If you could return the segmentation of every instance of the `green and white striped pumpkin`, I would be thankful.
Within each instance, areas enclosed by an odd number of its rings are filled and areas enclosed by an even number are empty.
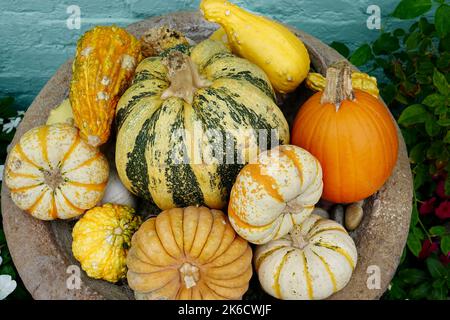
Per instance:
[[[116,163],[120,179],[127,188],[137,195],[154,202],[161,209],[203,204],[211,208],[221,209],[225,206],[232,185],[237,175],[249,156],[261,151],[256,143],[243,142],[243,138],[238,129],[266,129],[267,139],[270,143],[271,130],[276,129],[277,143],[284,144],[289,143],[289,130],[287,122],[282,113],[275,103],[274,91],[266,75],[259,67],[244,59],[234,56],[220,41],[206,40],[194,46],[178,45],[168,51],[183,52],[189,61],[190,65],[203,80],[204,85],[195,90],[192,101],[175,96],[167,97],[167,92],[174,84],[170,81],[172,73],[167,64],[167,58],[170,53],[166,51],[160,56],[147,58],[137,67],[134,82],[121,98],[116,111],[116,121],[118,129],[116,145]],[[231,163],[213,157],[213,150],[225,150],[225,134],[230,134],[234,143],[230,151],[235,160],[244,149],[244,161]],[[221,134],[222,139],[212,136],[195,137],[194,128],[201,129],[204,133],[212,129]],[[179,134],[173,134],[178,130],[185,130],[187,139],[182,139]],[[183,153],[179,150],[195,150],[191,153]],[[185,82],[198,82],[197,78]]]
[[[289,234],[277,240],[273,240],[264,245],[257,247],[254,257],[255,268],[262,287],[269,294],[279,299],[290,300],[313,300],[324,299],[345,287],[350,279],[357,262],[357,252],[354,242],[342,225],[332,220],[324,219],[316,214],[312,214],[300,224],[296,225]]]

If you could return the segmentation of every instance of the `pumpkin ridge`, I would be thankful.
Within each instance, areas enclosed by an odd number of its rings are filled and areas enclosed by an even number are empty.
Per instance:
[[[15,172],[8,168],[7,174],[12,177],[15,178],[24,178],[37,179],[41,179],[41,177],[36,175],[24,173],[19,172]]]
[[[83,209],[76,206],[70,201],[62,191],[60,191],[60,192],[62,196],[65,201],[69,206],[70,207],[76,211],[80,213],[84,212],[84,210]]]
[[[99,191],[103,191],[107,183],[108,182],[96,183],[84,183],[72,181],[67,181],[67,183],[77,187],[82,187],[87,189]]]
[[[142,195],[146,199],[153,202],[152,197],[150,192],[148,171],[145,153],[149,141],[152,137],[147,135],[151,128],[155,126],[156,121],[160,113],[162,108],[160,107],[144,122],[138,134],[135,139],[135,144],[133,150],[127,153],[127,160],[125,171],[128,179],[129,179],[133,193]]]
[[[314,295],[312,283],[311,275],[309,271],[308,264],[308,263],[305,252],[303,250],[302,254],[303,258],[303,264],[306,281],[307,290],[308,296],[310,300],[313,299]]]
[[[396,135],[397,130],[394,127],[394,130],[389,130],[388,126],[393,126],[392,122],[388,122],[386,118],[387,116],[390,120],[390,114],[386,114],[388,110],[375,108],[372,104],[368,104],[369,108],[367,110],[372,112],[372,118],[377,117],[380,121],[376,123],[381,125],[382,129],[381,131],[387,132],[392,134],[391,139],[384,138],[388,140],[387,146],[388,145],[393,149],[398,149],[398,138]],[[390,161],[391,165],[395,165],[397,157],[397,153],[392,153],[392,159],[387,159],[392,161]],[[358,96],[367,97],[370,101],[372,97],[369,98],[364,92],[358,92]]]
[[[226,288],[230,288],[230,289],[234,288],[238,289],[242,288],[242,285],[232,286],[224,286],[223,284],[219,284],[215,283],[215,280],[222,280],[220,279],[213,278],[211,277],[207,277],[207,278],[205,281],[211,284],[221,287]],[[230,282],[234,280],[243,276],[244,274],[249,272],[249,270],[252,270],[252,266],[250,264],[245,271],[233,278],[227,279],[226,280],[230,281]],[[252,271],[249,273],[252,274]]]
[[[205,241],[204,241],[200,250],[198,254],[195,258],[196,259],[198,259],[200,257],[203,250],[206,244],[209,239],[210,234],[213,226],[214,220],[214,216],[210,224],[208,234],[205,238]],[[194,244],[197,238],[198,228],[197,226],[194,238],[192,243]],[[210,213],[205,213],[205,215],[208,215]],[[199,222],[200,220],[200,215],[199,217]],[[192,247],[191,248],[192,250]]]
[[[45,185],[45,183],[44,182],[40,182],[40,183],[17,188],[11,188],[10,191],[13,192],[20,192],[32,189],[40,186]]]
[[[200,215],[199,211],[196,211],[196,221],[195,226],[194,237],[193,236],[192,241],[190,246],[186,251],[186,256],[190,256],[190,251],[193,245],[195,240],[195,236],[197,232],[198,228],[199,221],[200,219],[199,215]],[[185,236],[187,233],[187,232],[183,232]],[[183,243],[186,243],[184,240]]]
[[[258,182],[258,184],[263,186],[264,190],[275,200],[279,202],[286,202],[282,195],[280,193],[276,182],[274,178],[268,175],[261,174],[261,169],[258,164],[249,164],[243,168],[241,172],[244,175],[249,174],[253,180]]]
[[[273,288],[275,292],[275,296],[280,299],[282,299],[279,280],[281,272],[282,269],[286,261],[289,254],[295,251],[296,250],[289,250],[291,251],[287,251],[283,256],[280,263],[276,269],[274,273],[274,281]]]
[[[227,300],[233,298],[223,296],[217,293],[216,291],[209,287],[209,285],[204,281],[201,283],[208,288],[212,293],[222,299]]]
[[[199,259],[201,257],[206,246],[210,240],[211,239],[210,235],[211,237],[214,228],[215,222],[216,222],[218,218],[216,214],[215,216],[213,213],[213,220],[211,226],[211,228],[209,232],[205,242],[198,256]],[[219,244],[213,254],[211,254],[211,257],[213,257],[215,253],[216,253],[220,246],[220,241]],[[222,232],[221,241],[223,238],[224,232]],[[205,264],[208,263],[209,258],[205,263]],[[218,223],[220,223],[219,221]]]
[[[50,216],[54,219],[58,218],[56,203],[55,199],[54,190],[51,195],[52,207],[51,211],[50,212]]]
[[[21,142],[19,142],[16,146],[15,148],[18,153],[22,159],[20,160],[23,160],[30,164],[31,165],[39,169],[39,170],[43,170],[43,168],[42,167],[38,165],[33,161],[29,158],[28,158],[22,149],[21,144]]]
[[[294,166],[296,169],[300,179],[300,190],[303,186],[303,182],[304,183],[303,179],[304,179],[302,170],[303,168],[302,164],[296,156],[294,152],[290,149],[284,148],[278,148],[278,150],[290,160],[294,165]]]
[[[315,246],[322,247],[338,253],[345,257],[352,269],[356,268],[355,267],[355,265],[350,256],[344,249],[335,245],[334,245],[320,241],[312,244]]]
[[[62,168],[66,160],[67,160],[74,150],[78,145],[80,141],[81,138],[80,138],[79,134],[77,134],[74,139],[74,140],[69,148],[65,154],[60,161],[59,167]]]
[[[318,257],[323,264],[329,276],[333,286],[333,293],[337,292],[338,291],[337,286],[336,279],[334,274],[331,269],[329,265],[324,258],[311,249],[311,252]]]
[[[387,131],[386,128],[381,128],[378,123],[377,119],[374,114],[377,111],[373,110],[370,110],[370,111],[365,108],[360,108],[360,109],[370,120],[371,121],[366,122],[367,126],[369,122],[371,126],[373,131],[377,134],[379,140],[383,146],[385,146],[389,145],[389,142],[387,142],[385,137],[382,133],[381,135],[380,132]],[[390,161],[389,157],[386,152],[382,152],[383,157],[384,161],[382,161],[384,168],[383,172],[389,172],[389,167]],[[378,117],[379,121],[380,117]]]
[[[39,131],[38,129],[37,135],[38,141],[41,148],[42,156],[42,157],[44,161],[48,166],[48,167],[51,171],[51,165],[49,161],[48,155],[47,144],[48,131],[48,126],[43,126]]]
[[[228,266],[232,264],[237,261],[237,260],[241,258],[246,254],[247,254],[249,246],[243,252],[242,254],[241,254],[231,261],[225,264],[220,265],[211,267],[211,269],[220,268]],[[212,262],[202,265],[205,267],[210,265],[213,261]],[[212,278],[214,277],[209,276]],[[240,275],[243,273],[239,274]],[[245,270],[244,271],[245,273]]]
[[[46,195],[48,191],[51,191],[47,188],[45,191],[41,192],[41,193],[38,197],[33,204],[31,204],[29,208],[26,209],[27,212],[32,213],[34,210],[39,204],[42,200],[45,195]]]
[[[248,229],[267,229],[278,219],[276,218],[267,224],[261,226],[257,226],[251,225],[246,222],[239,217],[236,213],[232,207],[232,205],[230,205],[228,209],[228,213],[230,217],[234,219],[234,220],[240,227]]]
[[[320,234],[327,231],[338,231],[346,233],[346,230],[344,228],[338,227],[328,227],[330,228],[326,228],[320,229],[314,232],[313,234],[309,235],[308,236],[309,239],[311,239]]]
[[[100,151],[95,154],[95,155],[79,164],[73,168],[70,169],[64,172],[64,174],[66,174],[73,171],[77,170],[85,166],[90,164],[99,158],[100,158],[103,156],[101,152]]]
[[[164,241],[160,241],[162,247],[169,256],[176,260],[178,260],[178,258],[172,255],[167,249],[164,243],[166,242]],[[159,218],[161,219],[156,219],[155,222],[155,229],[154,229],[158,239],[161,239],[159,234],[158,229],[156,226],[156,224],[160,224],[157,222],[160,221],[163,217]],[[173,239],[176,245],[176,241],[173,232],[174,231],[170,228],[171,229],[170,231],[172,235]],[[167,214],[169,221],[169,225],[170,223],[170,214]]]

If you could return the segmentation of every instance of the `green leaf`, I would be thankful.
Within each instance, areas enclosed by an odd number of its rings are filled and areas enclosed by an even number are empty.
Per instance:
[[[437,124],[443,127],[447,127],[450,126],[450,119],[439,119],[437,122]]]
[[[416,49],[419,45],[420,42],[422,38],[422,34],[417,31],[413,32],[406,38],[405,44],[407,49],[411,51]]]
[[[416,145],[411,149],[409,157],[411,162],[414,163],[419,163],[423,162],[426,158],[426,152],[428,148],[429,144],[428,142],[423,142]]]
[[[412,212],[410,224],[410,229],[414,228],[417,224],[419,220],[419,213],[417,208],[417,204],[415,202],[412,209]]]
[[[422,104],[423,104],[432,108],[437,108],[435,107],[441,106],[446,104],[446,97],[443,95],[438,93],[434,93],[429,95],[423,100]]]
[[[425,35],[429,35],[435,30],[434,25],[429,23],[427,19],[425,17],[421,17],[419,21],[419,27],[423,34]]]
[[[433,256],[429,256],[425,261],[427,268],[432,277],[436,279],[445,277],[447,273],[447,271],[443,264],[436,258]]]
[[[422,248],[422,245],[420,241],[414,234],[415,233],[410,232],[407,239],[407,245],[412,254],[417,257],[419,254]]]
[[[350,51],[349,49],[344,43],[334,41],[329,45],[343,56],[347,59],[350,53]]]
[[[418,300],[426,298],[431,293],[432,287],[431,283],[429,282],[423,282],[418,286],[412,289],[409,293],[410,298],[413,300]]]
[[[445,256],[446,255],[450,252],[450,235],[446,235],[441,238],[440,246],[441,250]]]
[[[369,45],[365,44],[360,47],[351,55],[350,60],[351,63],[356,66],[360,66],[365,64],[373,57],[371,49]]]
[[[425,236],[422,230],[420,229],[422,228],[414,227],[412,231],[417,239],[421,240],[420,241],[424,240]]]
[[[435,13],[435,27],[438,34],[440,38],[444,38],[446,36],[450,33],[450,6],[444,4],[440,6],[439,6]]]
[[[3,229],[0,228],[0,246],[4,244],[6,244],[6,239]]]
[[[403,110],[398,120],[399,124],[406,126],[408,126],[413,125],[418,123],[422,123],[426,120],[428,113],[424,106],[420,104],[416,104],[409,106]]]
[[[372,47],[373,49],[374,54],[379,55],[384,54],[388,54],[394,52],[400,48],[398,38],[388,33],[382,33],[378,39],[374,42]]]
[[[431,180],[431,179],[428,166],[422,163],[415,167],[414,186],[415,190],[418,190],[425,183]]]
[[[387,105],[391,104],[391,103],[394,99],[397,92],[396,86],[392,84],[390,84],[384,87],[380,90],[380,94]]]
[[[441,236],[445,234],[446,232],[446,228],[443,226],[434,226],[429,229],[429,233],[434,236]]]
[[[450,144],[450,130],[448,130],[444,139],[444,143],[449,144]]]
[[[427,158],[430,159],[436,159],[440,158],[445,148],[444,143],[441,141],[436,141],[432,143],[427,152]]]
[[[425,127],[427,134],[431,137],[433,137],[439,134],[441,129],[440,125],[438,124],[436,119],[435,118],[435,117],[430,115],[426,120],[425,123]]]
[[[401,29],[402,28],[398,28],[393,31],[393,35],[397,37],[402,37],[406,34],[405,30]]]
[[[436,69],[435,70],[433,76],[433,82],[434,84],[441,94],[445,95],[449,95],[450,93],[449,86],[445,76]]]
[[[397,6],[392,14],[395,17],[401,19],[411,19],[419,16],[425,13],[431,9],[432,5],[432,0],[402,0]]]
[[[423,281],[428,279],[427,273],[422,270],[413,268],[409,268],[399,271],[399,277],[401,277],[404,282],[411,285],[416,285]]]

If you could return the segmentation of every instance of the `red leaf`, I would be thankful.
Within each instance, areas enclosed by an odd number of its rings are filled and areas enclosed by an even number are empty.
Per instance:
[[[429,214],[434,211],[434,204],[436,201],[436,197],[434,197],[420,204],[419,212],[421,215],[425,215]]]
[[[450,201],[444,201],[440,203],[440,205],[436,208],[435,213],[435,215],[442,220],[450,218]]]
[[[419,254],[418,258],[420,259],[424,259],[428,257],[431,253],[436,252],[439,248],[438,243],[436,242],[431,242],[429,241],[431,240],[427,239],[423,242],[421,251]]]
[[[436,189],[436,193],[440,198],[445,199],[450,199],[450,196],[447,196],[445,193],[445,181],[446,180],[442,179],[437,183]]]
[[[446,255],[441,254],[439,257],[439,258],[443,265],[444,264],[446,267],[450,262],[450,253],[449,253]]]

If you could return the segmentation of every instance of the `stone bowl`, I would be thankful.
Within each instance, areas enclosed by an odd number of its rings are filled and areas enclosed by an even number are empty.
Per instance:
[[[88,278],[83,271],[79,272],[78,264],[71,252],[71,230],[75,221],[62,221],[44,222],[33,218],[15,206],[11,199],[10,192],[3,183],[1,197],[4,229],[12,257],[22,280],[34,299],[133,299],[133,293],[125,282],[116,286],[107,282]],[[409,228],[412,202],[412,180],[406,148],[403,139],[398,129],[399,147],[398,160],[391,177],[377,193],[364,202],[364,218],[357,230],[351,233],[357,247],[359,258],[351,280],[344,289],[330,297],[330,299],[378,299],[387,288],[397,268],[406,240]],[[69,84],[71,77],[71,60],[62,65],[41,91],[27,111],[16,133],[11,145],[15,144],[25,132],[34,127],[45,123],[50,111],[68,96]],[[167,25],[180,31],[194,41],[205,40],[218,26],[205,21],[198,12],[181,12],[159,17],[154,17],[131,25],[126,29],[139,38],[148,28],[160,25]],[[301,31],[291,28],[304,42],[310,54],[313,69],[324,74],[327,67],[335,61],[345,59],[334,50],[313,37]],[[303,85],[294,93],[283,97],[281,107],[290,124],[302,101],[312,94]],[[255,276],[252,281],[252,287],[258,286]],[[264,298],[268,296],[258,295]]]

